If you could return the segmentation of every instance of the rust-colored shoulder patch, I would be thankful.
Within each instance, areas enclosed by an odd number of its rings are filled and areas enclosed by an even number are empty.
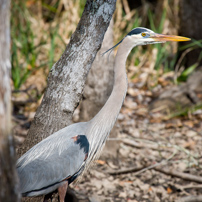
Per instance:
[[[75,136],[71,138],[74,140],[75,143],[78,139],[78,135]]]

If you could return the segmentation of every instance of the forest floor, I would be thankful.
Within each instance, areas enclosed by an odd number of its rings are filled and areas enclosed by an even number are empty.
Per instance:
[[[92,202],[122,202],[126,201],[131,202],[145,202],[198,201],[202,201],[202,197],[198,198],[193,198],[202,192],[202,135],[202,111],[199,110],[190,116],[172,118],[165,121],[165,115],[149,112],[148,107],[151,97],[150,91],[137,90],[137,87],[135,91],[137,96],[127,95],[116,125],[120,129],[116,138],[109,138],[108,143],[115,141],[118,146],[118,149],[115,156],[103,154],[92,169],[84,176],[81,182],[76,185],[75,190],[81,191],[88,195]]]
[[[129,83],[128,92],[123,106],[120,113],[115,127],[117,132],[116,137],[109,138],[107,145],[104,152],[91,169],[87,171],[79,182],[71,186],[78,197],[78,201],[83,202],[85,201],[96,202],[171,202],[202,201],[201,197],[202,189],[202,140],[202,110],[200,109],[185,116],[169,118],[166,113],[162,113],[157,110],[149,110],[150,103],[153,99],[153,95],[157,92],[164,91],[163,85],[157,87],[150,90],[141,87],[140,83],[137,81]],[[25,112],[24,115],[15,115],[13,119],[15,123],[14,131],[18,142],[22,142],[25,137],[34,113],[30,112],[28,120],[26,117],[29,112]],[[23,102],[15,101],[16,97],[14,99],[16,106]],[[25,92],[21,92],[18,98]]]

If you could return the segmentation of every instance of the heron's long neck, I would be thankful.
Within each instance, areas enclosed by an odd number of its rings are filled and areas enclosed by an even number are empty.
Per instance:
[[[90,121],[91,129],[90,134],[91,138],[89,138],[92,143],[95,143],[101,141],[99,145],[102,145],[102,141],[104,143],[114,125],[116,120],[119,113],[125,97],[127,89],[127,78],[126,74],[125,65],[127,57],[133,46],[132,45],[129,40],[124,39],[120,46],[119,47],[115,60],[114,71],[114,83],[112,93],[103,107],[95,117]]]

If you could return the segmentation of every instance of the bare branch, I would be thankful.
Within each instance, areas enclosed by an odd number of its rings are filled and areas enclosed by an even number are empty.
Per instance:
[[[186,180],[195,182],[200,183],[202,183],[202,177],[193,175],[191,174],[183,173],[179,171],[175,171],[171,169],[163,168],[156,167],[154,168],[153,169],[159,172],[163,173],[167,175],[169,175],[180,178]]]
[[[145,168],[142,166],[138,167],[136,166],[134,167],[124,169],[111,171],[107,171],[108,174],[113,175],[128,174],[126,173],[136,172],[141,170]]]
[[[202,195],[197,195],[199,196],[187,196],[180,199],[179,202],[201,202],[202,200]]]

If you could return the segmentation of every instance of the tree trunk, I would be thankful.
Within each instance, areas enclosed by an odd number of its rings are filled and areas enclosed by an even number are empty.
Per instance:
[[[37,110],[35,117],[32,123],[26,139],[22,147],[17,150],[20,156],[33,146],[45,138],[57,131],[71,124],[73,112],[78,105],[81,99],[86,78],[97,53],[100,47],[106,31],[115,9],[116,0],[87,0],[83,14],[75,32],[71,37],[70,42],[67,46],[65,51],[59,60],[59,61],[54,64],[48,76],[48,85],[41,104]],[[34,198],[32,201],[36,201]]]
[[[202,38],[202,28],[201,24],[202,14],[201,9],[202,11],[202,1],[200,0],[180,0],[179,3],[179,11],[180,21],[179,34],[184,36],[192,38],[198,40]],[[186,55],[186,61],[185,66],[188,67],[194,64],[198,61],[198,63],[200,64],[198,65],[202,65],[202,60],[199,61],[198,60],[199,58],[200,52],[202,51],[201,47],[190,52]],[[184,43],[181,43],[180,46],[183,46]]]
[[[17,174],[15,168],[15,152],[13,138],[11,134],[11,99],[10,76],[10,71],[11,67],[10,60],[10,0],[0,0],[0,201],[11,202],[15,201],[16,202],[20,201],[20,196],[18,193],[18,185]]]

